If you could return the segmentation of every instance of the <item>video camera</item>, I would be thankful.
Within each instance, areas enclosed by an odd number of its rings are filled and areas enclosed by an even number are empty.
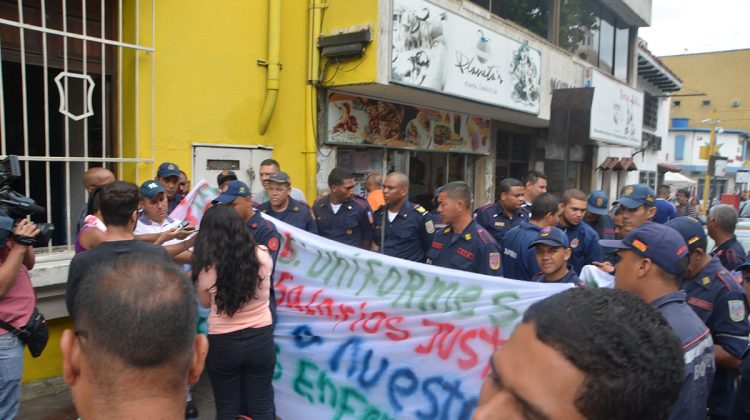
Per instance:
[[[36,205],[35,201],[16,192],[12,189],[11,184],[22,176],[17,155],[9,155],[0,162],[0,244],[4,243],[8,236],[12,233],[17,221],[30,215],[44,214],[45,210],[40,206]],[[45,246],[49,241],[54,230],[54,225],[50,223],[38,223],[40,233],[34,237],[16,237],[16,241],[25,245],[36,246]]]

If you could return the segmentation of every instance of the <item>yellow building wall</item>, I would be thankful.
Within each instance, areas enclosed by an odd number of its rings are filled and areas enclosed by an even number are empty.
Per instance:
[[[682,89],[675,95],[705,93],[705,96],[690,96],[674,97],[670,117],[689,118],[691,127],[710,127],[700,122],[705,119],[710,119],[712,110],[717,109],[717,116],[721,121],[721,127],[729,129],[743,129],[750,133],[750,80],[747,76],[747,70],[750,66],[750,49],[699,54],[691,54],[659,57],[663,62],[683,80]],[[740,101],[739,108],[733,108],[731,103],[736,100]],[[701,105],[704,100],[711,100],[711,105]],[[680,106],[674,106],[674,101],[680,101]]]
[[[379,4],[378,0],[329,0],[328,5],[323,14],[321,35],[331,35],[356,28],[361,28],[369,25],[372,31],[373,39],[366,47],[362,58],[342,61],[338,63],[330,62],[321,78],[327,86],[335,86],[373,83],[377,82],[378,66],[378,57],[379,27],[378,16]],[[321,68],[326,67],[326,58],[321,57]]]
[[[138,157],[148,159],[153,156],[154,164],[137,164],[138,179],[142,181],[153,177],[159,164],[169,160],[192,176],[192,143],[206,143],[240,145],[266,145],[274,148],[273,156],[301,187],[306,176],[316,176],[305,172],[304,157],[305,131],[304,122],[308,29],[307,0],[282,0],[280,58],[281,64],[279,98],[267,132],[261,136],[258,131],[258,122],[265,96],[266,68],[256,63],[267,58],[268,2],[259,0],[247,1],[222,0],[214,1],[192,1],[188,8],[183,0],[160,0],[155,3],[154,63],[153,78],[149,53],[140,51],[139,68],[138,121],[130,120],[124,124],[127,142],[134,146],[136,129],[138,136]],[[140,44],[151,45],[151,8],[140,9]],[[151,82],[154,89],[153,139],[151,120]],[[135,112],[134,106],[123,106],[130,112]]]

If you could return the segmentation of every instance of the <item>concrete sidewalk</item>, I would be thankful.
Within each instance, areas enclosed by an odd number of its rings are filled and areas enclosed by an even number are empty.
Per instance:
[[[78,418],[69,389],[61,377],[31,383],[23,385],[21,397],[20,409],[17,420],[74,420]],[[215,418],[215,413],[213,397],[210,381],[205,371],[193,390],[193,399],[199,411],[198,420],[210,420]]]

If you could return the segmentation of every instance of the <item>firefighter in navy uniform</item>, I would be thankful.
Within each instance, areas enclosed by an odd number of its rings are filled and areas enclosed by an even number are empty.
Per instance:
[[[572,252],[567,235],[560,229],[556,227],[547,227],[540,231],[538,237],[528,248],[534,247],[536,251],[535,257],[538,265],[542,270],[531,278],[531,282],[548,283],[569,283],[581,287],[581,283],[573,267],[568,263],[572,256]]]
[[[313,210],[319,235],[332,240],[352,246],[370,250],[373,219],[368,202],[363,198],[354,195],[353,191],[355,184],[353,175],[349,170],[337,167],[332,170],[328,178],[330,193],[326,196],[316,201],[313,206]]]
[[[481,207],[474,212],[474,218],[478,224],[487,230],[501,247],[505,234],[512,228],[519,225],[524,221],[528,220],[527,213],[520,208],[524,202],[524,190],[523,185],[519,180],[512,178],[506,178],[498,184],[499,193],[498,202]]]
[[[442,230],[436,232],[430,249],[427,253],[427,263],[432,265],[493,276],[502,276],[500,249],[492,236],[473,219],[470,211],[471,201],[471,193],[467,184],[461,181],[455,181],[445,185],[439,195],[439,210],[444,220],[449,226]]]
[[[296,227],[314,234],[318,234],[316,223],[310,207],[306,204],[293,199],[290,195],[292,190],[290,177],[284,172],[281,171],[269,177],[266,190],[268,195],[268,200],[258,206],[258,210],[270,216]]]
[[[384,254],[411,261],[424,262],[426,253],[431,246],[435,229],[431,215],[422,206],[408,202],[409,177],[402,173],[394,172],[387,176],[383,185],[383,191],[385,203],[374,213],[373,239],[378,251]],[[381,242],[384,238],[384,246]]]
[[[747,318],[747,300],[736,279],[721,263],[718,257],[711,257],[706,250],[707,244],[707,237],[700,222],[692,217],[683,216],[670,220],[666,224],[679,232],[687,243],[690,253],[690,261],[688,271],[683,280],[682,287],[687,295],[688,303],[693,310],[710,329],[715,346],[716,362],[716,370],[708,403],[709,418],[714,419],[728,419],[736,390],[736,382],[738,374],[738,368],[748,348],[748,337],[750,329]]]

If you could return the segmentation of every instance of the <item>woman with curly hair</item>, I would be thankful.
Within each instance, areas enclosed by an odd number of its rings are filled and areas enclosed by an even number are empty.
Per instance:
[[[246,415],[255,420],[275,419],[272,382],[275,364],[275,353],[269,297],[273,262],[268,250],[263,246],[257,245],[242,220],[230,206],[216,205],[208,209],[202,220],[193,254],[192,275],[201,304],[210,308],[208,323],[209,352],[206,363],[214,394],[217,419],[234,419],[240,415]]]

